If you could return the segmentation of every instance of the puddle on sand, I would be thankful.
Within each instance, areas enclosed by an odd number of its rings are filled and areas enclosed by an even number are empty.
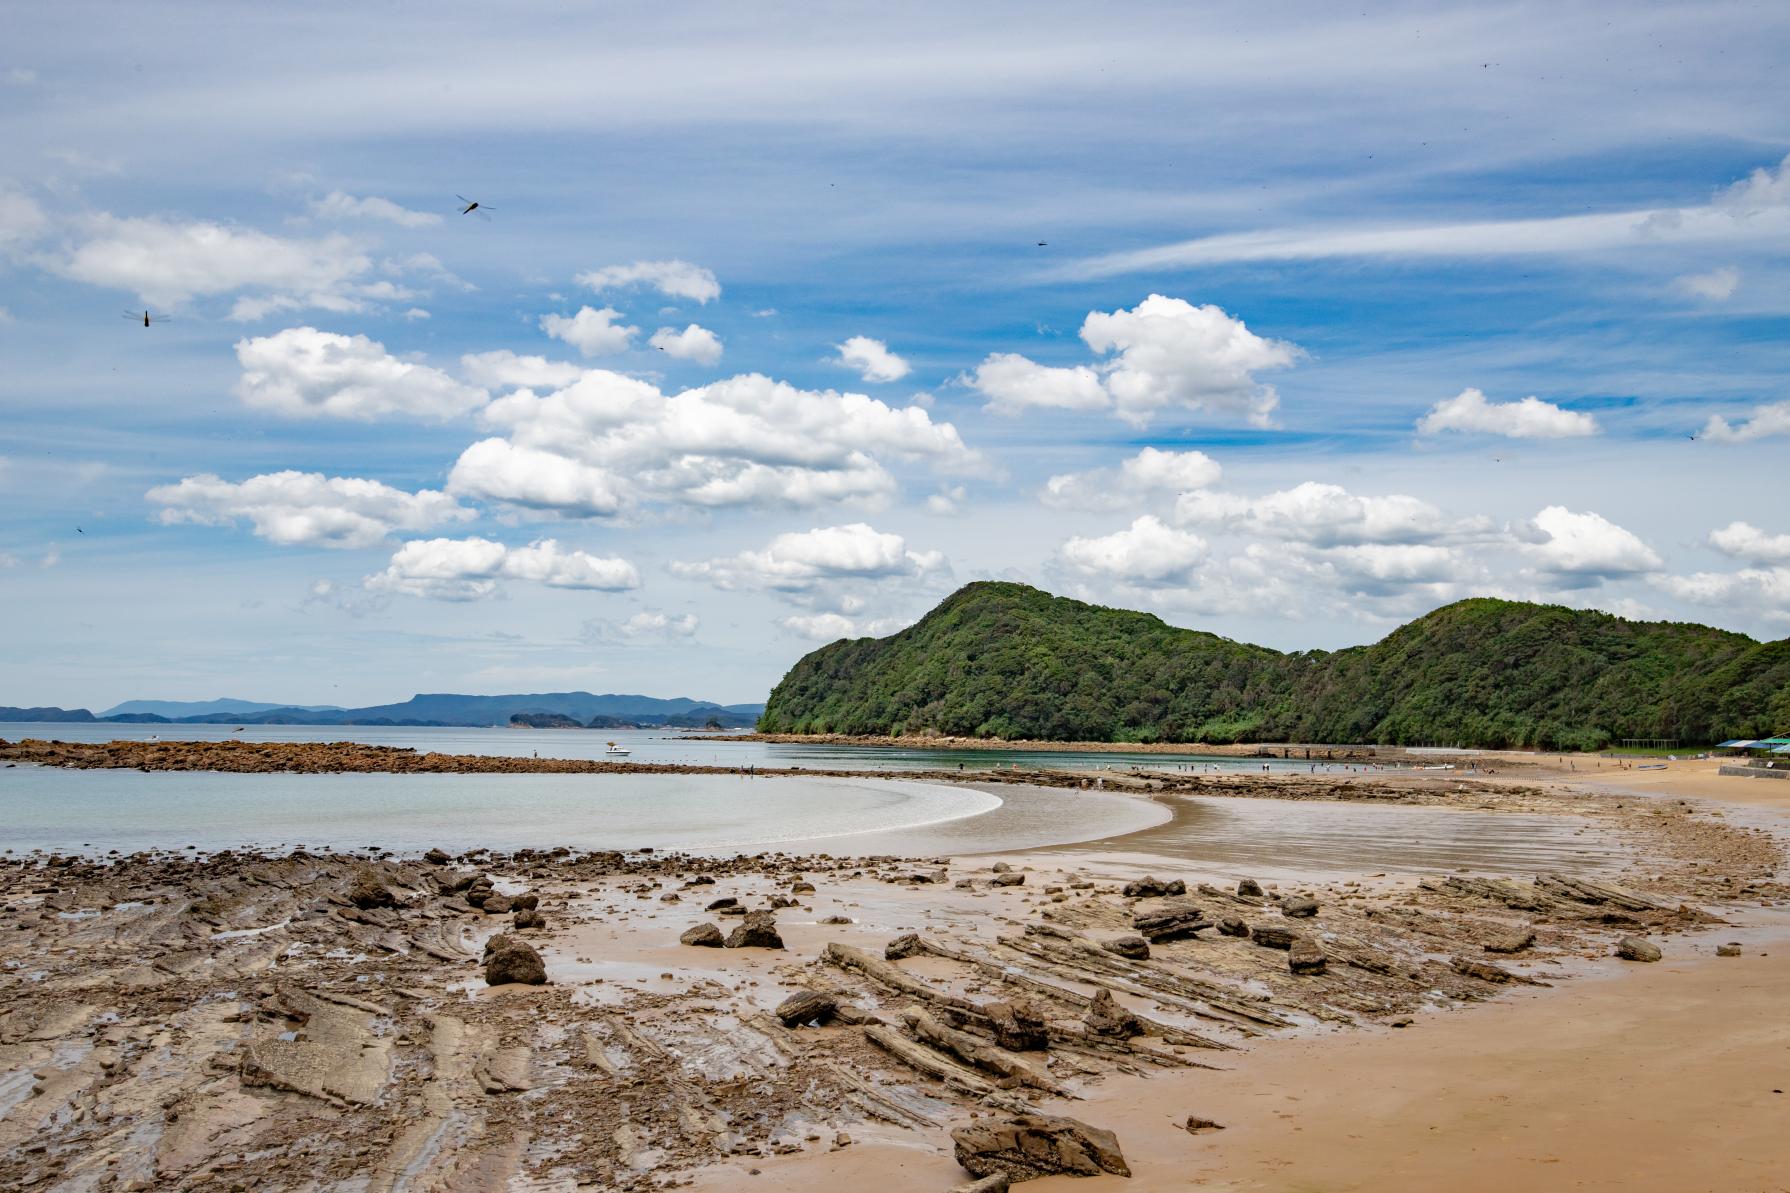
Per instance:
[[[1457,872],[1522,875],[1553,871],[1586,874],[1616,869],[1626,856],[1619,844],[1600,827],[1581,817],[1465,810],[1420,806],[1285,800],[1189,797],[1173,801],[1174,817],[1166,824],[1092,844],[1092,849],[1144,853],[1272,878],[1378,872],[1415,874]]]

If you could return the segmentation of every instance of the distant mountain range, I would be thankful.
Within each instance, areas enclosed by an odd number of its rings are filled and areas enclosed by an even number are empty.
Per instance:
[[[129,700],[95,715],[100,719],[136,715],[149,715],[175,719],[218,713],[237,715],[297,708],[309,712],[343,711],[339,705],[290,705],[224,698],[202,701]]]
[[[508,725],[515,716],[565,716],[587,724],[597,717],[630,724],[700,728],[713,721],[727,728],[751,727],[763,710],[763,704],[722,704],[685,698],[664,699],[640,695],[566,692],[485,696],[447,693],[419,694],[402,703],[354,708],[288,705],[228,699],[199,702],[128,700],[98,715],[84,708],[32,707],[0,707],[0,722],[346,725],[479,726]]]

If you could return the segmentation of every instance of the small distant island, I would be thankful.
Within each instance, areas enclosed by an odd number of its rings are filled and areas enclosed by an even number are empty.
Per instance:
[[[686,715],[670,717],[649,725],[617,717],[598,715],[585,722],[561,713],[517,713],[510,716],[509,725],[513,728],[548,729],[599,729],[686,728],[712,730],[747,727],[751,723],[736,717],[724,720],[725,712],[718,711],[705,717]]]

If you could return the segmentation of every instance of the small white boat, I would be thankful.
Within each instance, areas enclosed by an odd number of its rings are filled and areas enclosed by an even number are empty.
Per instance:
[[[607,756],[624,757],[631,755],[631,750],[620,746],[615,741],[610,741],[606,743],[606,749],[605,753]]]

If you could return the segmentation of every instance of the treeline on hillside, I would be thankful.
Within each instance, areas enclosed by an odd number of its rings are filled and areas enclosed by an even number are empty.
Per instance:
[[[1491,599],[1466,600],[1432,612],[1367,647],[1289,654],[1167,625],[1153,615],[1090,605],[1008,582],[966,585],[910,628],[887,638],[838,641],[801,659],[771,694],[758,727],[765,732],[882,734],[927,733],[980,737],[1152,742],[1357,742],[1490,748],[1591,749],[1625,738],[1667,738],[1690,744],[1774,733],[1790,726],[1790,641],[1761,643],[1741,634],[1693,624],[1630,621],[1597,612]]]

